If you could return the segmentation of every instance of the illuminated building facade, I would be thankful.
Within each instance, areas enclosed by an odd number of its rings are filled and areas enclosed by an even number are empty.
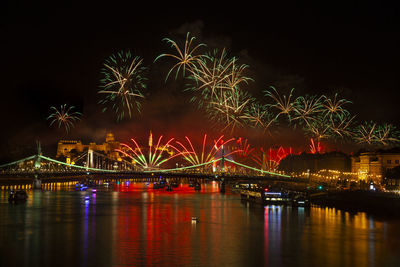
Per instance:
[[[105,141],[103,144],[97,144],[92,142],[87,145],[81,143],[81,141],[69,140],[59,140],[57,148],[57,153],[56,157],[59,158],[59,157],[72,158],[77,156],[81,154],[86,151],[91,150],[105,155],[109,158],[115,160],[120,160],[120,156],[116,149],[120,149],[120,142],[116,141],[114,135],[111,133],[107,133]]]
[[[352,157],[352,172],[357,173],[360,180],[371,181],[377,183],[381,183],[384,176],[387,171],[395,167],[400,166],[400,153],[380,152],[366,152]]]

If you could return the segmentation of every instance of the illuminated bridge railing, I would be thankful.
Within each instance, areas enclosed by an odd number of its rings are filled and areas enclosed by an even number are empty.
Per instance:
[[[282,179],[290,179],[291,176],[280,173],[272,172],[259,169],[225,158],[224,160],[236,166],[241,167],[241,171],[232,171],[230,168],[225,171],[214,171],[207,167],[222,160],[222,158],[215,159],[201,164],[169,169],[135,169],[128,166],[124,169],[104,169],[70,164],[63,162],[41,155],[35,155],[13,162],[1,165],[0,166],[0,174],[33,174],[37,173],[46,174],[66,173],[93,174],[97,173],[108,174],[120,174],[149,173],[181,174],[200,175],[221,177],[222,176],[240,176],[245,177],[249,176],[256,177],[262,177],[266,176],[279,178]],[[39,168],[35,165],[39,163]]]

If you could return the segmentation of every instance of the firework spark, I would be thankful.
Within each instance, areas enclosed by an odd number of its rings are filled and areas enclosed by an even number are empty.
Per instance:
[[[61,106],[59,110],[55,107],[53,105],[50,109],[52,113],[47,117],[47,120],[51,120],[50,126],[54,124],[54,123],[58,123],[58,127],[59,129],[62,125],[65,129],[66,133],[68,133],[71,128],[74,127],[74,123],[79,120],[80,120],[81,113],[73,111],[74,107],[74,106],[67,107],[67,105],[65,104]]]
[[[135,109],[140,112],[141,105],[138,99],[145,98],[141,91],[146,88],[146,83],[147,79],[144,75],[147,69],[146,67],[142,66],[143,59],[137,56],[133,57],[129,51],[127,52],[121,51],[107,59],[104,64],[101,72],[103,77],[100,81],[100,87],[99,94],[103,94],[106,96],[98,102],[107,106],[103,108],[103,113],[108,109],[107,105],[111,104],[112,108],[117,115],[117,121],[122,120],[125,116],[132,117],[133,110]]]

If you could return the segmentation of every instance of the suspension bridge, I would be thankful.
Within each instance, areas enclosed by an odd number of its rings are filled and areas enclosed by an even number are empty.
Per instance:
[[[165,169],[157,167],[145,167],[123,160],[114,160],[102,154],[92,150],[89,150],[76,157],[65,162],[42,155],[40,148],[38,148],[38,153],[34,155],[12,162],[0,165],[0,182],[9,179],[30,179],[40,187],[42,179],[56,181],[67,177],[76,178],[104,179],[107,178],[114,179],[139,178],[143,179],[150,178],[184,178],[205,179],[219,181],[252,180],[278,181],[303,183],[309,181],[306,179],[293,177],[277,172],[273,172],[255,168],[222,156],[204,163],[194,165]],[[212,168],[212,166],[220,166],[220,168]]]

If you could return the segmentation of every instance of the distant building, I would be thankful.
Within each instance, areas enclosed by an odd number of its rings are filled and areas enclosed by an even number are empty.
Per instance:
[[[384,183],[386,189],[391,190],[400,190],[400,166],[396,166],[396,167],[389,169],[386,171],[385,176],[383,179],[383,183]]]
[[[351,164],[350,157],[346,154],[339,152],[334,151],[322,154],[315,154],[303,153],[299,155],[289,155],[282,160],[279,165],[279,170],[282,170],[286,172],[292,172],[299,173],[309,171],[313,173],[317,172],[321,170],[334,170],[342,172],[348,172],[351,168]]]
[[[73,158],[85,152],[85,151],[92,150],[101,153],[105,155],[109,158],[113,160],[120,160],[120,156],[118,151],[115,150],[121,149],[120,142],[116,141],[114,135],[111,133],[107,133],[105,141],[103,144],[97,144],[92,142],[87,145],[81,143],[81,141],[67,140],[59,140],[57,148],[57,158],[62,157],[69,158]]]
[[[372,181],[377,183],[381,183],[387,172],[395,167],[400,166],[400,151],[393,150],[389,151],[364,152],[352,157],[352,172],[357,173],[360,180]]]

